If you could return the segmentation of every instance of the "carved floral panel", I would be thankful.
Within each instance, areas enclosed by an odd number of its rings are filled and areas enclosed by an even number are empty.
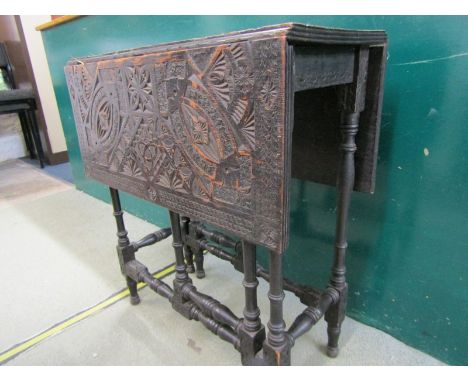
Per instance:
[[[223,228],[243,238],[277,251],[283,250],[287,240],[285,227],[288,211],[285,211],[287,192],[285,185],[285,40],[281,38],[269,38],[201,47],[132,55],[121,54],[117,57],[76,61],[65,68],[83,158],[87,175],[110,186],[149,200],[182,214]]]

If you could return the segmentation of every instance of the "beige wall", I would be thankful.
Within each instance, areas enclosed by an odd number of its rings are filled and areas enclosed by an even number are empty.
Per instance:
[[[42,39],[41,32],[35,30],[36,26],[44,23],[50,21],[50,16],[20,16],[21,23],[32,67],[45,120],[52,153],[62,152],[67,150],[63,131],[48,65]]]

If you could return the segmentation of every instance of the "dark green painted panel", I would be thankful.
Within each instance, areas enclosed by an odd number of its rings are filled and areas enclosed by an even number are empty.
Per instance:
[[[467,131],[468,109],[468,17],[411,17],[285,16],[265,17],[189,16],[113,17],[96,16],[82,18],[45,31],[43,35],[77,188],[107,201],[107,189],[84,177],[63,70],[66,61],[71,58],[175,40],[197,37],[288,21],[296,21],[325,26],[368,29],[386,29],[390,42],[376,191],[374,195],[355,194],[352,201],[348,267],[350,286],[349,315],[385,331],[411,345],[452,364],[468,364],[468,219],[468,136]],[[299,282],[322,286],[326,285],[333,247],[335,190],[330,187],[293,180],[291,207],[291,245],[285,257],[285,269],[287,276]],[[126,195],[123,202],[127,210],[159,225],[167,224],[166,211]]]

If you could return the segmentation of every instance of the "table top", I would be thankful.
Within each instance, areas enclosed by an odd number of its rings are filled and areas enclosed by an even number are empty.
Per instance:
[[[215,44],[217,45],[234,41],[243,41],[254,38],[262,38],[285,36],[289,42],[298,44],[303,42],[322,44],[353,44],[379,45],[387,43],[387,36],[385,31],[379,30],[363,30],[349,29],[329,28],[299,23],[283,23],[259,28],[249,29],[217,35],[191,39],[165,43],[144,47],[113,52],[112,53],[90,56],[70,60],[67,65],[100,61],[108,59],[117,59],[131,56],[144,55],[150,53],[168,51],[176,49],[185,49],[193,47],[200,47]]]

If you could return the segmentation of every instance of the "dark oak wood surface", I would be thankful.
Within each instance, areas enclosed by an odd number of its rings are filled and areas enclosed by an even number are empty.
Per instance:
[[[338,133],[342,86],[353,82],[356,56],[362,46],[369,50],[366,77],[359,80],[366,95],[357,142],[355,190],[373,192],[374,184],[386,46],[386,33],[379,31],[354,31],[331,29],[294,24],[283,24],[275,26],[119,52],[98,56],[71,60],[65,68],[83,158],[87,175],[112,187],[154,202],[183,215],[220,227],[252,243],[262,245],[278,253],[284,251],[288,244],[289,182],[291,176],[332,185],[336,184],[339,140]]]

